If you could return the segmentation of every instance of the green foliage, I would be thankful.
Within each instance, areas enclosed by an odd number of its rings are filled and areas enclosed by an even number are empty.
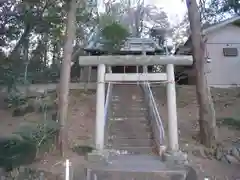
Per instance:
[[[59,129],[59,124],[54,121],[50,120],[46,120],[43,122],[31,125],[27,125],[19,128],[19,130],[13,134],[15,134],[20,135],[22,138],[35,145],[38,150],[41,146],[42,147],[47,144],[48,140],[52,140],[56,134]]]
[[[45,80],[56,81],[59,76],[59,70],[54,69],[54,73],[50,74],[53,70],[49,67],[48,63],[52,58],[48,56],[51,54],[55,63],[59,65],[63,58],[62,49],[64,42],[64,34],[66,27],[66,18],[68,8],[66,0],[29,0],[17,1],[0,1],[0,8],[1,12],[7,12],[1,14],[0,19],[0,81],[1,85],[8,86],[10,90],[16,83],[16,78],[20,76],[20,72],[24,74],[26,64],[28,64],[27,72],[28,76],[28,80],[43,83],[48,81]],[[77,30],[76,35],[76,47],[79,47],[81,42],[84,42],[88,37],[89,30],[96,25],[97,19],[96,13],[90,9],[86,8],[87,4],[84,0],[78,3],[79,7],[77,8],[76,21]],[[24,53],[26,48],[25,44],[29,44],[28,51],[28,57]],[[2,50],[2,48],[11,50],[6,55]],[[13,40],[17,43],[12,43]],[[75,49],[77,52],[78,48]]]
[[[220,124],[230,126],[237,129],[240,129],[240,119],[239,118],[227,117],[225,118],[218,119],[218,121]]]
[[[16,167],[18,167],[21,165],[25,164],[32,163],[36,155],[36,146],[34,146],[31,142],[24,140],[20,137],[14,136],[12,134],[12,136],[4,138],[0,138],[0,167],[3,168],[7,171],[9,171]]]
[[[104,45],[107,51],[115,51],[120,49],[123,44],[125,40],[129,35],[129,33],[127,29],[123,26],[120,24],[116,22],[114,22],[110,24],[105,26],[102,30],[102,35],[105,41]]]
[[[233,13],[239,14],[240,7],[240,3],[239,0],[227,0],[225,1],[224,1],[222,9],[222,11],[227,12],[231,11],[232,10],[235,12]]]
[[[15,108],[20,106],[26,103],[27,101],[26,97],[23,96],[19,93],[15,93],[17,92],[13,91],[9,93],[8,94],[7,100],[6,98],[5,101],[8,105],[9,108]]]
[[[48,120],[41,123],[30,125],[23,126],[19,128],[19,130],[14,133],[10,137],[2,138],[0,140],[0,167],[5,168],[5,170],[10,170],[25,164],[29,164],[33,162],[39,153],[48,151],[51,147],[55,139],[59,129],[59,124],[54,121]]]
[[[211,0],[209,3],[209,8],[206,10],[211,11],[213,11],[208,14],[216,16],[222,13],[239,14],[240,6],[240,2],[237,0]],[[215,15],[214,13],[215,11]]]
[[[115,22],[115,21],[111,15],[105,14],[100,14],[98,21],[99,21],[99,26],[102,30],[103,29],[107,26],[110,25]]]
[[[41,156],[44,152],[48,152],[53,147],[56,142],[56,138],[57,138],[60,127],[59,123],[55,121],[48,117],[50,115],[48,107],[50,102],[51,106],[53,103],[52,97],[49,95],[40,99],[41,101],[38,107],[42,109],[43,115],[44,115],[42,121],[38,122],[33,120],[32,123],[27,123],[26,125],[20,126],[18,130],[13,133],[10,137],[0,138],[0,166],[6,170],[12,170],[12,168],[15,168],[25,164],[31,164],[37,157]],[[19,102],[14,105],[19,107],[27,105],[28,107],[29,100],[27,103],[27,99],[22,100],[24,101],[18,100],[14,100]],[[56,96],[54,95],[53,99]],[[21,96],[16,96],[19,97]]]
[[[73,147],[73,151],[80,155],[81,156],[86,155],[86,154],[91,152],[95,149],[93,147],[87,146],[82,146],[81,145]]]

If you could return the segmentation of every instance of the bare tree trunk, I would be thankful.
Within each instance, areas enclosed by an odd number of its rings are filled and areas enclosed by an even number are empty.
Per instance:
[[[47,67],[48,63],[48,59],[47,55],[48,49],[48,34],[47,33],[43,35],[44,47],[43,59],[44,63],[44,67]]]
[[[61,52],[58,52],[57,47],[58,49],[57,44],[55,41],[53,44],[53,49],[52,53],[53,53],[52,61],[52,65],[54,65],[54,68],[57,63],[56,62],[57,58],[57,54]]]
[[[144,3],[144,1],[138,0],[138,3],[136,11],[134,13],[135,33],[136,37],[140,37],[143,29],[143,19],[144,13],[142,12],[144,8],[143,9]]]
[[[27,82],[28,71],[29,59],[28,57],[29,53],[29,38],[27,37],[25,37],[25,42],[23,42],[24,52],[24,60],[25,64],[24,77],[24,83],[26,86]]]
[[[60,83],[59,88],[60,93],[59,94],[59,110],[58,114],[61,127],[60,129],[58,143],[61,154],[64,158],[65,154],[64,153],[67,148],[68,148],[68,144],[67,140],[68,140],[67,136],[67,132],[65,123],[67,119],[68,111],[68,102],[69,88],[69,84],[71,65],[71,58],[73,50],[73,42],[75,37],[76,29],[76,24],[75,26],[76,20],[76,12],[77,0],[72,0],[70,1],[69,2],[69,8],[67,22],[67,27],[65,36],[64,53],[64,58],[61,67]]]
[[[24,32],[21,36],[19,40],[16,44],[12,51],[9,55],[9,56],[7,57],[11,59],[16,53],[21,45],[22,43],[23,45],[24,40],[28,37],[31,31],[30,27],[28,26],[27,26],[24,31]]]
[[[197,0],[187,0],[188,11],[188,15],[190,23],[191,34],[193,49],[193,54],[194,64],[196,76],[196,88],[197,98],[199,106],[199,115],[200,135],[200,139],[201,143],[208,147],[211,147],[215,142],[217,133],[216,122],[215,112],[210,90],[207,84],[207,80],[204,71],[204,67],[205,61],[204,56],[205,48],[205,44],[202,39],[201,30],[200,15],[196,1]]]

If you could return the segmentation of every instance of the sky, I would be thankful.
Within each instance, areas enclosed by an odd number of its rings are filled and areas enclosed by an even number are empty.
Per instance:
[[[173,23],[177,21],[181,21],[186,11],[186,6],[184,2],[186,1],[184,0],[144,0],[145,2],[145,4],[149,4],[164,8],[164,9],[169,16],[169,20]],[[93,0],[98,2],[98,10],[102,11],[104,10],[103,3],[106,0]],[[135,0],[131,0],[133,1]]]
[[[164,9],[167,13],[169,17],[169,20],[173,23],[175,23],[182,20],[184,15],[186,12],[186,6],[185,1],[179,0],[145,0],[146,4],[152,4],[158,7],[163,7]]]
[[[158,7],[162,7],[168,15],[170,23],[175,24],[181,22],[187,10],[186,7],[185,0],[184,1],[180,0],[145,0],[146,4],[150,4],[154,5]],[[172,38],[167,38],[167,44],[169,45],[173,45],[173,43]]]

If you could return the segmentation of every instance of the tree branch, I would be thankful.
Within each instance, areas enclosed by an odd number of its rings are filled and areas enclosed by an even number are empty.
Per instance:
[[[35,26],[35,23],[38,21],[34,21],[34,23],[32,25],[28,24],[26,26],[24,32],[21,36],[19,40],[8,57],[8,58],[12,58],[19,48],[20,46],[26,38],[30,33]],[[44,12],[48,6],[50,2],[50,0],[47,0],[44,6],[43,7],[42,12],[41,10],[38,17],[40,17],[36,19],[41,20],[44,13]]]

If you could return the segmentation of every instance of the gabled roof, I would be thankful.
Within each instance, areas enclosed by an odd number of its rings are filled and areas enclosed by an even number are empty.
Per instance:
[[[225,26],[229,24],[231,24],[237,21],[240,21],[240,16],[238,15],[233,17],[232,17],[223,21],[213,24],[204,24],[203,27],[202,34],[204,35],[208,33],[212,32],[224,27]],[[191,42],[191,34],[190,34],[186,42],[183,44],[178,45],[174,54],[178,54],[178,53],[180,49],[186,47],[184,46],[188,46]],[[191,53],[187,51],[190,51],[186,49],[186,53],[188,54]]]
[[[225,20],[218,23],[213,24],[203,29],[203,34],[205,34],[219,29],[222,28],[227,25],[235,22],[240,20],[240,16],[238,15],[236,16],[235,16]]]
[[[163,51],[163,47],[160,47],[156,41],[154,39],[150,38],[129,37],[128,37],[125,42],[123,46],[120,51],[142,52],[143,49],[143,47],[146,52],[158,52]],[[103,51],[104,44],[106,41],[101,35],[101,33],[98,27],[95,27],[89,38],[88,42],[85,48],[83,49],[87,52],[98,51]]]
[[[153,52],[163,50],[163,48],[158,45],[153,39],[149,38],[135,38],[129,37],[129,39],[128,37],[120,50],[121,51],[142,52],[141,51],[145,50],[147,52]],[[83,49],[88,52],[93,51],[104,51],[104,42],[106,42],[106,40],[102,39],[98,39],[97,41],[89,43],[87,47]]]

